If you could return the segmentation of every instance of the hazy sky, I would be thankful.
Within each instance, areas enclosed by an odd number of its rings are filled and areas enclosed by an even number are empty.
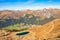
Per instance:
[[[49,8],[60,8],[60,0],[0,0],[0,10],[6,10],[4,9],[14,10],[27,9],[38,9],[47,8],[51,7]]]

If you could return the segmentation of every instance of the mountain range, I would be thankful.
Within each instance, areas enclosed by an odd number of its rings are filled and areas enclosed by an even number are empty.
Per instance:
[[[24,10],[1,10],[0,13],[0,19],[18,19],[22,17],[26,14],[32,14],[33,15],[42,17],[42,19],[51,17],[52,16],[56,18],[60,18],[60,9],[56,9],[50,8],[49,9],[43,8],[45,9],[35,10],[28,10],[30,9]]]

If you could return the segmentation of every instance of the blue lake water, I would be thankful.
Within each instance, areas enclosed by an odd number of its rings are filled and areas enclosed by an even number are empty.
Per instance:
[[[21,32],[16,34],[18,36],[20,36],[25,35],[29,33],[30,32]]]

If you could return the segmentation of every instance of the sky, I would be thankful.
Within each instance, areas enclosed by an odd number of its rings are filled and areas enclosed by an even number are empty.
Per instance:
[[[27,9],[33,9],[33,10],[46,8],[59,8],[60,10],[60,0],[0,0],[0,10],[8,10],[6,9],[11,10],[21,10],[24,9],[22,10]]]

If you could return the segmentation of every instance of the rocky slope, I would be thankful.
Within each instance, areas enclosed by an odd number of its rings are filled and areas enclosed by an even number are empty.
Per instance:
[[[60,36],[60,25],[59,27],[60,23],[60,19],[56,19],[42,26],[36,26],[34,27],[29,29],[30,32],[31,33],[26,35],[22,37],[25,37],[21,39],[24,40],[24,39],[27,40],[48,40],[50,37],[50,39],[54,38],[52,39],[56,38],[59,34]],[[55,39],[55,40],[56,40],[57,39]]]

